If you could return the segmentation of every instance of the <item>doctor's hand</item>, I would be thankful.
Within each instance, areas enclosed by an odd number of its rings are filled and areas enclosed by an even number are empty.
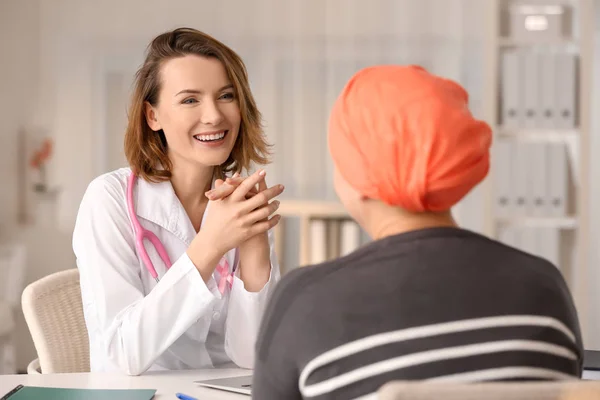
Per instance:
[[[279,201],[270,201],[283,192],[283,186],[277,185],[267,188],[264,179],[265,175],[264,171],[258,171],[244,179],[227,197],[209,201],[210,212],[206,213],[205,220],[201,229],[188,248],[187,254],[198,269],[205,281],[209,279],[221,257],[230,249],[238,247],[243,243],[254,236],[264,234],[281,220],[279,214],[268,218],[278,209]],[[255,194],[251,192],[260,184],[263,189]]]
[[[240,277],[244,283],[245,289],[252,292],[260,291],[269,280],[271,269],[271,251],[267,231],[254,236],[241,243],[239,247],[240,255]],[[206,194],[210,199],[223,198],[230,195],[246,178],[241,177],[236,173],[233,177],[228,178],[224,181],[219,179],[215,181],[215,188]],[[267,190],[266,180],[264,179],[258,183],[258,188],[254,187],[246,196],[249,198],[261,192]]]

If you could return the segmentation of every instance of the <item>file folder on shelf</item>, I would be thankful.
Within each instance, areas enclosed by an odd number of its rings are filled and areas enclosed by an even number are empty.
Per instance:
[[[498,241],[502,242],[502,243],[511,247],[518,248],[520,240],[520,234],[517,227],[513,226],[503,226],[499,228],[498,237]]]
[[[533,227],[522,227],[520,229],[519,248],[523,251],[533,255],[538,255],[539,251],[537,231],[539,230],[539,228]]]
[[[560,129],[573,129],[576,125],[577,109],[576,111],[577,101],[576,103],[578,75],[577,74],[577,59],[576,55],[568,53],[558,53],[556,56],[557,75],[561,79],[556,79],[558,98],[557,96],[558,104],[557,122],[556,127]]]
[[[540,80],[540,57],[537,53],[529,51],[520,51],[517,55],[521,58],[522,72],[521,87],[523,91],[522,96],[523,101],[521,113],[523,117],[522,122],[522,128],[532,129],[539,128],[542,122],[541,113],[540,90],[539,86]]]
[[[501,63],[501,100],[502,108],[501,117],[503,126],[507,128],[519,128],[521,125],[522,114],[521,116],[520,88],[519,88],[521,72],[520,63],[520,58],[518,52],[513,50],[507,50],[502,54]]]
[[[566,147],[564,143],[551,143],[547,145],[547,167],[548,179],[547,200],[548,214],[554,217],[564,217],[567,213],[567,201],[568,179],[568,163]]]
[[[527,173],[529,162],[528,157],[527,146],[523,143],[515,143],[513,149],[514,158],[511,167],[511,177],[513,189],[512,197],[514,201],[513,215],[526,215],[530,207],[528,200]]]
[[[557,228],[540,228],[538,233],[539,237],[539,242],[540,250],[538,255],[543,258],[547,260],[559,268],[560,268],[560,230]]]
[[[547,143],[530,142],[525,144],[527,154],[528,164],[526,173],[528,177],[528,184],[527,182],[528,191],[527,202],[529,206],[529,214],[533,217],[542,217],[548,215],[548,211],[546,205],[546,193],[548,189],[547,170],[546,156],[547,150]]]
[[[327,222],[327,246],[326,251],[327,260],[336,259],[340,254],[340,221],[336,219],[328,219]]]
[[[512,181],[512,177],[511,172],[513,167],[512,152],[513,143],[509,140],[501,140],[496,143],[493,148],[492,162],[493,166],[493,172],[495,212],[498,217],[510,217],[514,204]]]
[[[315,219],[310,220],[310,264],[316,264],[324,262],[327,260],[327,236],[326,223],[327,223],[325,219]]]
[[[540,102],[541,108],[540,127],[547,129],[557,129],[559,125],[558,122],[558,92],[559,87],[557,83],[559,76],[557,73],[557,55],[552,52],[545,52],[541,57],[540,80]]]

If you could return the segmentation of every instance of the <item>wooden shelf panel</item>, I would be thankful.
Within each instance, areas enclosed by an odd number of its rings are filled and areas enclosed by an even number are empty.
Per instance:
[[[332,201],[307,200],[295,199],[282,199],[277,213],[283,216],[296,217],[303,217],[307,218],[314,217],[318,218],[322,217],[341,218],[349,217],[348,213],[340,202]]]
[[[552,129],[532,129],[510,128],[499,127],[497,130],[497,137],[504,139],[511,139],[535,142],[567,142],[569,143],[578,141],[581,136],[580,131],[576,129],[566,129],[562,130]]]
[[[497,217],[496,222],[503,225],[510,225],[526,227],[545,228],[572,229],[577,229],[578,225],[577,217],[521,217],[515,216],[513,217]]]

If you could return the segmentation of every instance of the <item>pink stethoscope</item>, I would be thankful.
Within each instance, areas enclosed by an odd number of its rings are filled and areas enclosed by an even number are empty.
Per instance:
[[[144,264],[157,283],[159,281],[158,274],[144,246],[144,239],[149,240],[155,248],[158,254],[168,269],[171,267],[172,263],[163,245],[156,235],[152,232],[143,228],[140,223],[135,213],[133,197],[133,191],[137,176],[132,172],[128,179],[127,196],[127,200],[128,212],[133,225],[135,238],[135,245]],[[218,287],[221,294],[223,294],[227,285],[231,286],[233,282],[233,275],[229,270],[229,264],[225,255],[219,263],[216,269],[220,276]]]

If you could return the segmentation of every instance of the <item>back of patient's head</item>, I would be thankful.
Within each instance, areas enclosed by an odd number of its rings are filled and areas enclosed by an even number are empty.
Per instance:
[[[333,106],[329,123],[329,148],[336,170],[336,181],[342,180],[343,184],[336,183],[336,189],[341,200],[348,207],[349,190],[365,201],[378,201],[382,204],[395,207],[411,214],[447,212],[480,182],[485,178],[489,169],[489,150],[491,143],[491,129],[487,124],[474,118],[468,108],[468,93],[455,82],[436,76],[417,66],[388,66],[371,67],[361,70],[349,80]]]

